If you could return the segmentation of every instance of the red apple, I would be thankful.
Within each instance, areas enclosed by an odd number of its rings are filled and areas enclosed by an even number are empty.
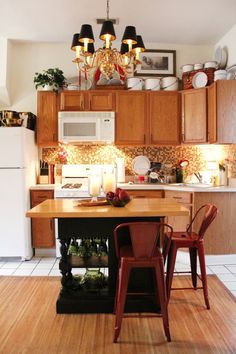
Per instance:
[[[122,189],[118,187],[117,187],[115,191],[116,194],[119,195],[119,193]]]
[[[128,201],[130,200],[130,196],[129,195],[125,190],[121,189],[119,193],[119,199],[122,201]]]
[[[106,196],[107,201],[112,201],[115,195],[115,193],[111,191],[107,193]]]

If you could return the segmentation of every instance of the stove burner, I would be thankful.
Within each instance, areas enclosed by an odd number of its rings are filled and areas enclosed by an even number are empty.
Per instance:
[[[78,189],[83,185],[80,183],[68,183],[64,185],[60,188],[65,189],[65,188],[68,189]]]

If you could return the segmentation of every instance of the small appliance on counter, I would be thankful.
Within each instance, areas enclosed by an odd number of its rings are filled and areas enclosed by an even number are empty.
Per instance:
[[[159,180],[159,173],[161,169],[162,165],[160,162],[151,162],[151,163],[148,176],[148,182],[151,183],[157,183]]]

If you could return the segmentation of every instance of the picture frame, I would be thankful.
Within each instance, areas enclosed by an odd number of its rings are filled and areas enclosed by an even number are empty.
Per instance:
[[[137,65],[136,69],[134,73],[135,76],[158,76],[162,77],[167,76],[176,76],[176,50],[160,50],[146,49],[145,51],[140,53],[140,60],[142,63]]]

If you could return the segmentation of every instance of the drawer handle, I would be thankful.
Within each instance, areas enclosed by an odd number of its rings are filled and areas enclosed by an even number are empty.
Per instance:
[[[176,199],[181,200],[183,198],[181,197],[173,197],[173,199]]]
[[[145,198],[145,196],[143,195],[139,196],[134,196],[134,198]]]

